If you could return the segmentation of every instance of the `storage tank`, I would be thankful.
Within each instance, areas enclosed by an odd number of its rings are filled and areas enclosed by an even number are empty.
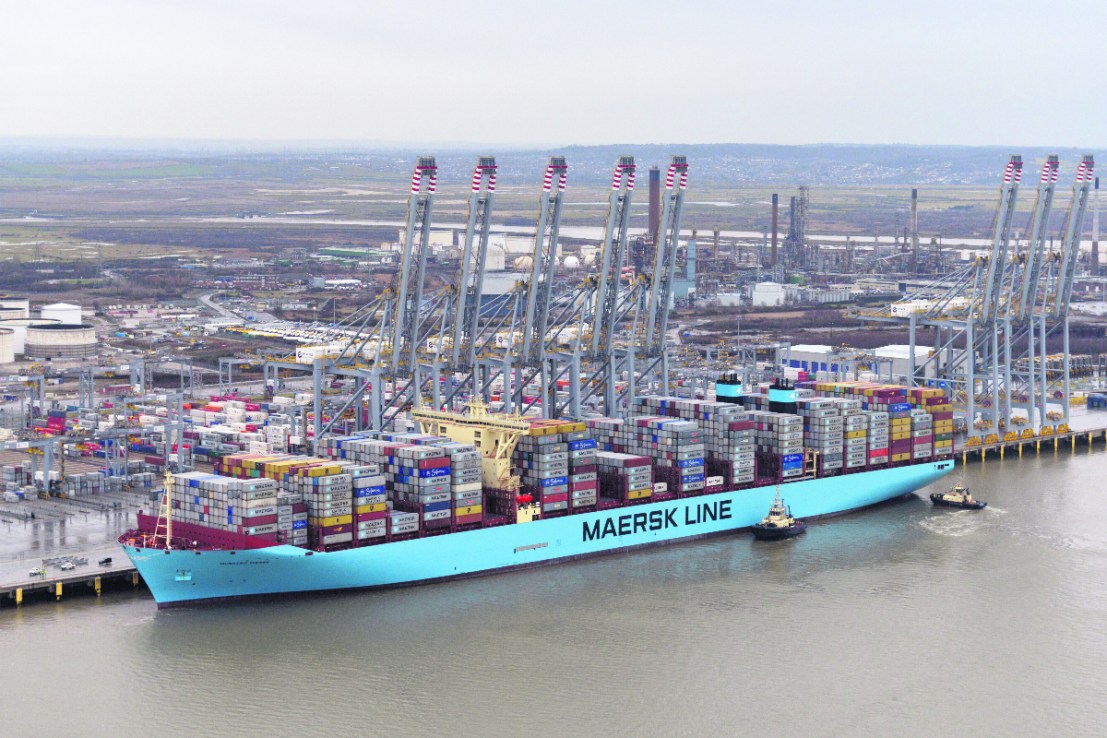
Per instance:
[[[0,320],[25,318],[26,316],[23,310],[17,307],[6,307],[0,306]]]
[[[40,313],[42,318],[56,320],[65,325],[80,325],[82,321],[81,307],[77,305],[66,303],[57,303],[41,307]]]
[[[97,351],[97,341],[94,327],[86,324],[74,324],[59,323],[27,327],[24,349],[24,357],[38,359],[71,358],[84,358],[96,356]]]
[[[0,328],[0,365],[8,363],[12,363],[15,361],[14,340],[14,331],[6,328]]]
[[[9,329],[13,331],[14,351],[16,355],[23,355],[27,328],[31,326],[58,324],[58,321],[49,320],[45,320],[37,318],[20,318],[18,319],[12,319],[0,320],[0,328]]]
[[[28,298],[11,296],[0,296],[0,310],[6,311],[11,310],[19,310],[21,314],[13,317],[24,318],[30,317],[30,303]]]
[[[563,267],[567,269],[576,269],[580,268],[581,264],[580,259],[576,256],[571,255],[565,257],[563,261]]]

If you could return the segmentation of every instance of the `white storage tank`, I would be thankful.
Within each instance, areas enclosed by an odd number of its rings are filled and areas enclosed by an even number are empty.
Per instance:
[[[14,331],[6,328],[0,328],[0,365],[15,362],[14,339]]]
[[[9,296],[0,296],[0,311],[6,312],[14,310],[20,311],[19,315],[9,316],[17,318],[26,318],[30,317],[30,303],[28,298]]]
[[[82,322],[82,315],[80,306],[67,303],[56,303],[51,305],[43,306],[40,312],[43,319],[57,320],[59,323],[67,325],[80,325]]]
[[[79,358],[94,357],[97,353],[97,341],[94,327],[86,324],[73,324],[57,323],[27,327],[24,349],[25,357],[34,359]]]
[[[35,318],[20,318],[18,319],[10,319],[0,320],[0,329],[9,329],[13,331],[14,351],[16,355],[23,355],[27,328],[31,326],[57,324],[59,321],[46,320]]]
[[[0,320],[17,319],[26,317],[21,309],[16,307],[6,307],[0,306]]]

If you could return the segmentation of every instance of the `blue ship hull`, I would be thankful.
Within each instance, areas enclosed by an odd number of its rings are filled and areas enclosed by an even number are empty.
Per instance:
[[[238,551],[169,551],[123,546],[161,608],[237,598],[250,598],[295,593],[410,585],[540,565],[627,549],[731,532],[749,527],[760,521],[774,500],[775,485],[515,524],[394,542],[329,553],[311,552],[289,545]],[[943,477],[955,467],[952,459],[785,484],[781,492],[797,519],[829,515],[872,505],[913,492]]]

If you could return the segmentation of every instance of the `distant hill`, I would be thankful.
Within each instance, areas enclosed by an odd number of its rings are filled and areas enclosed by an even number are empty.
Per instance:
[[[694,181],[704,185],[867,186],[995,185],[1010,153],[1022,154],[1029,174],[1037,169],[1048,153],[1060,154],[1064,173],[1073,171],[1082,150],[1015,146],[958,146],[831,144],[795,145],[731,144],[568,146],[552,150],[485,149],[496,156],[504,183],[530,184],[540,182],[545,158],[551,154],[564,154],[569,161],[571,181],[580,184],[600,184],[609,178],[616,157],[625,153],[636,156],[642,179],[649,165],[665,166],[672,154],[688,155]],[[16,162],[68,162],[115,159],[128,160],[168,157],[210,167],[212,174],[234,177],[258,170],[295,179],[320,166],[358,164],[374,172],[406,176],[416,154],[435,154],[443,179],[464,181],[470,175],[477,151],[472,146],[418,149],[384,146],[336,144],[330,149],[321,144],[242,144],[192,142],[135,144],[130,149],[121,143],[97,149],[94,140],[83,146],[58,146],[22,142],[17,145],[0,141],[0,164]]]

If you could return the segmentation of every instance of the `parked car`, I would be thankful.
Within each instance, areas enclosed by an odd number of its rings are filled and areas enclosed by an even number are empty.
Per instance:
[[[112,557],[107,557],[102,559],[98,563],[102,566],[110,566],[112,563]]]
[[[75,564],[68,561],[60,565],[60,569],[63,571],[70,571],[76,568]]]

